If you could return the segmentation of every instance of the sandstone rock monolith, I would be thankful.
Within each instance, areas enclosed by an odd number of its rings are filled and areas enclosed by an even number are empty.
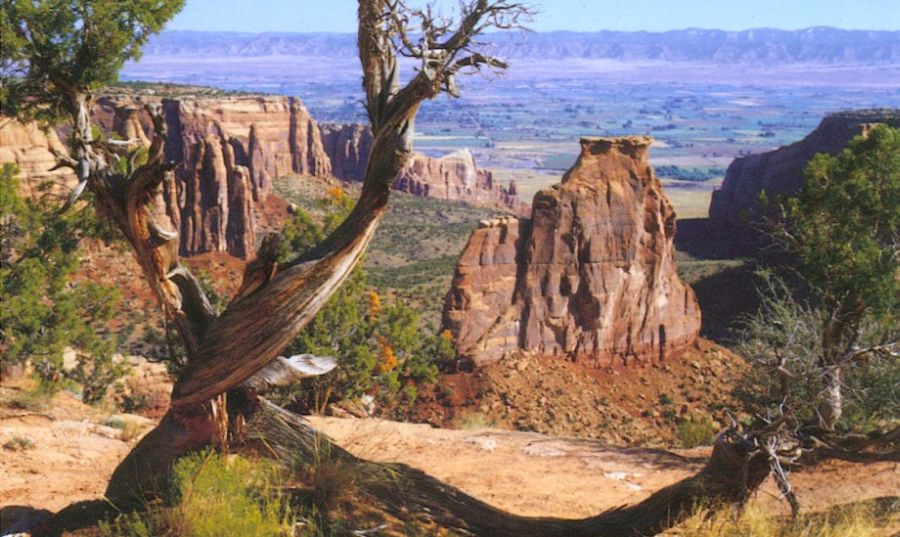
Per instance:
[[[557,185],[539,192],[533,200],[531,219],[506,218],[482,222],[472,235],[460,259],[444,307],[443,326],[451,331],[459,355],[481,365],[518,351],[565,356],[594,367],[623,366],[666,360],[697,339],[700,327],[700,311],[693,291],[677,277],[674,259],[675,212],[648,163],[649,137],[582,138],[580,158]]]

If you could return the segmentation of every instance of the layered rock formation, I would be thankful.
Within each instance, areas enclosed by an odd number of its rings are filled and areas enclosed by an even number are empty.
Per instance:
[[[145,104],[161,104],[167,123],[167,158],[178,163],[174,182],[165,183],[161,199],[169,224],[180,231],[182,256],[208,252],[227,252],[242,258],[253,254],[259,220],[275,177],[286,175],[303,175],[325,178],[333,176],[350,181],[362,181],[372,144],[371,131],[362,125],[319,127],[297,98],[272,96],[188,97],[168,99],[144,95],[99,98],[94,107],[94,120],[105,130],[147,146],[153,125],[144,108]],[[515,185],[501,186],[488,171],[479,169],[469,151],[461,151],[439,159],[416,155],[396,180],[395,189],[413,194],[506,209],[523,215],[528,208],[518,200]],[[56,134],[4,119],[0,127],[0,162],[18,163],[26,190],[45,179],[56,176],[74,179],[66,170],[49,172],[56,162],[49,149],[66,150]]]
[[[760,219],[762,212],[759,202],[759,194],[764,191],[771,198],[779,194],[798,194],[804,182],[804,169],[809,160],[816,154],[821,152],[835,154],[841,151],[853,137],[862,133],[869,126],[876,123],[884,123],[894,126],[900,126],[900,109],[874,109],[835,113],[826,116],[815,130],[802,140],[769,152],[738,158],[728,167],[722,187],[713,193],[709,212],[710,218],[718,223],[749,228],[749,224]]]
[[[447,201],[461,201],[469,204],[504,209],[519,214],[527,214],[528,207],[519,200],[515,183],[511,181],[508,186],[501,185],[493,176],[492,172],[479,168],[472,153],[465,148],[439,158],[416,153],[398,176],[393,186],[394,190],[419,196],[436,198]],[[365,168],[372,143],[372,135],[368,128],[360,125],[329,125],[322,128],[322,136],[326,151],[331,159],[334,176],[347,181],[363,181],[365,173]]]
[[[51,170],[58,162],[51,151],[67,152],[65,147],[54,130],[43,131],[34,123],[23,123],[8,117],[0,116],[0,163],[14,163],[18,168],[23,192],[27,195],[33,194],[42,182],[51,181],[72,187],[76,181],[74,173],[68,168]]]
[[[475,205],[504,208],[521,214],[527,212],[527,207],[519,201],[515,182],[511,181],[508,187],[501,186],[494,178],[492,172],[477,167],[474,157],[468,149],[462,149],[439,158],[435,158],[415,153],[394,182],[394,190],[425,197],[430,197],[448,201],[461,201]]]
[[[371,130],[366,126],[358,124],[333,124],[322,126],[321,131],[325,150],[330,159],[334,177],[347,181],[364,181],[366,167],[373,141]]]
[[[187,253],[218,251],[226,251],[238,257],[247,257],[253,253],[255,242],[254,192],[251,183],[250,171],[246,166],[235,164],[235,146],[213,134],[191,145],[190,151],[195,163],[193,169],[187,170],[180,185],[183,202],[180,208],[181,249]]]
[[[531,220],[508,218],[483,222],[471,237],[461,257],[444,307],[443,326],[451,331],[459,354],[481,364],[494,361],[509,353],[521,350],[543,355],[564,355],[597,367],[663,360],[695,341],[700,329],[700,313],[693,291],[677,277],[674,261],[675,212],[648,164],[649,137],[583,138],[581,155],[559,184],[538,193],[533,200]]]
[[[182,231],[181,248],[183,255],[214,251],[225,251],[241,257],[251,256],[255,247],[255,204],[265,202],[270,192],[272,179],[281,175],[294,174],[328,177],[331,173],[330,162],[323,148],[317,125],[298,99],[285,97],[236,97],[225,99],[163,100],[163,106],[168,125],[167,151],[173,160],[182,162],[176,170],[177,184],[182,189],[177,196],[177,220]]]
[[[227,252],[240,257],[250,256],[254,252],[257,205],[265,202],[270,192],[273,177],[291,174],[325,177],[331,176],[331,164],[323,146],[318,126],[297,98],[244,96],[220,98],[163,99],[161,103],[168,125],[166,152],[169,159],[180,163],[175,172],[174,193],[169,186],[163,193],[169,216],[174,226],[181,230],[181,254],[186,255],[208,252]],[[100,98],[95,109],[95,118],[104,129],[116,132],[125,138],[145,142],[150,133],[149,117],[141,108],[147,99],[128,98]]]

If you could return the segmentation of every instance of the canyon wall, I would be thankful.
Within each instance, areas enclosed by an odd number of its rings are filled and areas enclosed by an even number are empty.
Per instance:
[[[721,188],[713,193],[709,211],[710,217],[716,223],[749,230],[753,223],[761,219],[763,210],[759,203],[760,192],[765,191],[770,200],[780,194],[794,195],[800,192],[804,181],[804,167],[815,154],[822,152],[836,154],[842,150],[854,136],[863,133],[867,126],[877,123],[886,123],[895,127],[900,126],[900,109],[873,109],[834,113],[826,116],[815,130],[800,141],[768,152],[751,155],[735,159],[728,168]]]
[[[227,252],[240,258],[253,255],[261,217],[269,218],[277,199],[268,200],[274,178],[285,175],[301,175],[327,178],[332,176],[349,181],[362,181],[373,140],[370,130],[362,125],[332,125],[320,127],[297,98],[274,96],[189,96],[167,99],[151,95],[126,95],[97,98],[94,108],[94,119],[102,129],[146,146],[152,134],[152,122],[143,107],[147,104],[160,105],[167,121],[166,157],[178,163],[174,182],[165,182],[160,198],[168,224],[180,232],[180,249],[182,256],[208,252]],[[519,214],[527,214],[529,208],[518,200],[515,184],[500,185],[491,172],[478,168],[473,155],[464,149],[438,159],[416,153],[394,183],[395,190],[421,196],[504,209]],[[55,177],[75,179],[67,170],[49,171],[56,164],[50,149],[65,150],[56,133],[4,118],[0,124],[0,162],[15,162],[20,168],[24,187],[29,193],[40,181]]]
[[[393,185],[394,190],[419,196],[435,198],[445,201],[461,201],[474,205],[499,208],[509,210],[519,214],[527,214],[527,206],[519,201],[515,182],[511,180],[509,186],[502,186],[494,178],[492,172],[478,168],[473,155],[468,149],[462,149],[438,158],[416,153],[399,174]]]
[[[693,291],[677,277],[674,260],[675,212],[648,164],[649,137],[582,138],[580,158],[559,184],[539,192],[534,198],[531,219],[507,218],[483,222],[472,235],[460,259],[444,306],[443,325],[452,332],[458,353],[478,364],[490,363],[512,352],[525,351],[542,355],[563,355],[595,367],[630,365],[636,362],[664,360],[697,339],[700,327],[700,312]]]
[[[43,131],[35,123],[23,123],[10,117],[0,116],[0,163],[14,163],[18,168],[22,191],[26,195],[35,195],[39,185],[48,180],[72,187],[77,183],[75,175],[69,168],[53,169],[57,162],[52,151],[66,153],[66,149],[54,130]]]
[[[259,206],[268,199],[273,177],[295,174],[326,178],[331,176],[331,163],[324,149],[318,126],[297,98],[265,96],[236,96],[231,97],[163,99],[123,97],[98,99],[94,117],[105,130],[145,143],[150,134],[149,116],[141,109],[145,102],[160,102],[167,122],[167,158],[180,163],[176,170],[175,192],[168,185],[163,194],[171,224],[181,232],[181,254],[186,255],[208,252],[226,252],[239,257],[248,257],[254,253]]]
[[[332,174],[339,179],[352,182],[360,182],[364,180],[367,162],[372,147],[373,139],[371,131],[367,126],[358,124],[328,124],[321,127],[323,143],[332,165]]]
[[[495,179],[492,172],[479,168],[472,153],[465,148],[441,157],[430,157],[420,153],[414,153],[410,161],[399,174],[393,185],[394,190],[418,196],[435,198],[447,201],[459,201],[473,205],[503,209],[522,215],[528,215],[528,206],[519,200],[514,180],[505,186]],[[345,181],[363,181],[365,174],[365,167],[372,144],[371,130],[361,125],[326,125],[321,128],[325,149],[331,159],[334,176]]]

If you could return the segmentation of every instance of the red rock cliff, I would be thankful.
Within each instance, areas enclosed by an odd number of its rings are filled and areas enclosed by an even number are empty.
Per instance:
[[[416,153],[398,176],[393,186],[395,190],[419,196],[436,198],[448,201],[460,201],[474,205],[504,209],[519,214],[528,214],[528,207],[519,200],[515,183],[511,181],[507,187],[499,183],[490,171],[478,168],[474,157],[470,151],[463,149],[439,158]],[[334,176],[347,181],[363,181],[365,173],[365,168],[372,143],[372,136],[368,128],[360,125],[328,125],[321,128],[325,149],[331,160]]]
[[[518,349],[545,355],[563,355],[599,367],[665,359],[696,340],[700,327],[700,312],[693,292],[676,274],[674,259],[675,212],[648,164],[649,137],[583,138],[581,155],[559,184],[538,193],[533,200],[531,220],[504,219],[484,222],[472,235],[460,259],[444,308],[444,326],[452,331],[458,352],[480,364],[492,361]]]
[[[822,152],[833,154],[840,152],[854,136],[862,133],[867,126],[876,123],[884,123],[900,128],[900,109],[874,109],[842,112],[827,115],[813,132],[798,142],[768,152],[737,158],[728,168],[721,189],[714,191],[710,206],[710,218],[718,223],[750,228],[753,220],[758,220],[760,214],[759,195],[763,190],[772,198],[778,194],[797,194],[801,190],[804,179],[804,167],[815,154]]]
[[[370,129],[364,125],[354,124],[333,124],[321,126],[323,144],[332,164],[332,174],[337,178],[347,181],[363,181],[368,158],[372,147],[373,139]]]
[[[168,126],[166,151],[168,158],[181,164],[176,169],[175,192],[166,190],[163,194],[171,221],[181,232],[181,254],[186,255],[208,252],[227,252],[240,257],[252,256],[255,246],[256,212],[270,194],[272,178],[292,174],[326,177],[331,176],[331,165],[322,143],[318,126],[298,99],[286,97],[242,96],[233,97],[166,99],[161,100]],[[151,129],[147,116],[141,109],[143,102],[159,99],[138,98],[99,98],[94,117],[104,129],[117,132],[125,138],[145,141]]]
[[[71,187],[77,182],[74,174],[67,168],[52,170],[57,162],[51,150],[66,153],[66,149],[54,130],[43,131],[34,123],[22,123],[10,117],[0,116],[0,163],[14,163],[20,170],[19,176],[23,191],[27,196],[35,193],[37,186],[44,181],[58,181]]]
[[[514,211],[518,214],[527,214],[527,206],[519,201],[514,181],[506,188],[494,179],[492,172],[478,168],[472,153],[465,148],[439,158],[435,158],[415,153],[394,182],[393,189],[420,196],[437,198],[446,201],[461,201],[475,205],[500,208]]]

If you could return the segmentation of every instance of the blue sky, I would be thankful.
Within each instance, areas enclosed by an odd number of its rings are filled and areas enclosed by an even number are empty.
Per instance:
[[[691,27],[736,30],[763,27],[794,29],[816,26],[831,26],[848,29],[900,30],[900,0],[525,0],[539,6],[540,12],[530,26],[537,31],[561,30],[584,31],[609,30],[634,30],[661,31]],[[186,0],[186,8],[169,24],[168,29],[191,30],[220,30],[254,32],[355,32],[356,0]],[[439,0],[438,4],[455,5],[455,1]]]

